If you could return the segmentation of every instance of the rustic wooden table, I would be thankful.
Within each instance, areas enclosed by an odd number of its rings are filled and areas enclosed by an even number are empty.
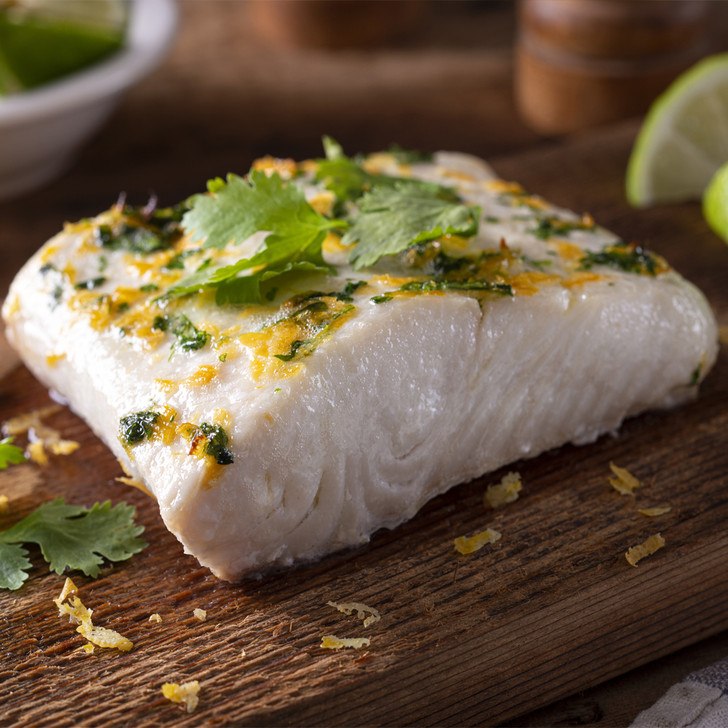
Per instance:
[[[153,190],[163,203],[172,203],[202,189],[205,179],[230,171],[245,172],[253,159],[266,153],[299,158],[319,155],[321,133],[333,135],[350,151],[379,149],[395,142],[410,148],[454,148],[492,159],[516,159],[520,153],[555,150],[567,142],[542,139],[520,121],[512,99],[514,17],[510,3],[435,3],[426,8],[419,24],[394,47],[332,50],[282,47],[261,36],[251,24],[247,3],[228,0],[182,0],[179,37],[168,59],[159,70],[130,93],[112,119],[63,178],[21,198],[0,203],[0,295],[21,263],[66,220],[78,219],[108,207],[122,189],[132,202],[142,202]],[[509,722],[507,726],[624,726],[685,674],[728,654],[728,632],[680,650],[672,655]],[[13,356],[0,337],[0,377],[14,365]],[[637,130],[635,125],[620,126],[615,133],[624,140]],[[604,143],[608,130],[593,137]],[[589,147],[588,136],[578,142]]]

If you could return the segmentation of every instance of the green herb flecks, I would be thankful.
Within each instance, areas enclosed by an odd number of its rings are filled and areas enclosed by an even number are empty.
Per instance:
[[[668,268],[664,260],[659,256],[634,243],[628,244],[621,242],[605,246],[600,252],[586,252],[580,261],[580,269],[589,270],[596,266],[606,266],[634,274],[654,276]]]
[[[0,469],[4,469],[7,468],[8,464],[19,464],[25,462],[26,459],[21,448],[12,444],[13,440],[13,437],[6,437],[0,441]]]
[[[387,153],[392,154],[396,161],[400,164],[406,165],[433,161],[433,154],[429,152],[424,152],[417,150],[403,148],[397,144],[393,144],[387,149]]]
[[[299,356],[306,356],[311,354],[334,324],[338,320],[354,311],[356,307],[334,294],[325,294],[317,293],[304,296],[295,297],[284,304],[283,309],[284,315],[264,328],[269,329],[283,325],[290,328],[293,323],[293,330],[301,335],[292,341],[287,352],[272,355],[282,361],[287,362]]]
[[[91,509],[65,504],[64,499],[57,499],[40,506],[32,513],[4,532],[0,532],[0,587],[14,590],[19,589],[26,580],[31,566],[27,551],[21,544],[33,543],[40,546],[41,552],[53,573],[62,574],[67,569],[76,569],[93,578],[98,577],[103,560],[114,561],[126,560],[146,547],[147,543],[139,537],[145,529],[134,522],[135,508],[122,502],[113,508],[108,501],[102,504],[96,503]]]
[[[122,443],[128,446],[136,445],[144,440],[151,439],[154,433],[156,424],[160,416],[159,412],[149,411],[140,411],[121,418],[119,435]]]
[[[152,329],[172,333],[177,339],[175,346],[185,351],[192,351],[202,349],[209,340],[209,334],[205,331],[201,329],[197,329],[187,316],[183,314],[171,315],[166,314],[156,316],[152,324]]]
[[[494,283],[486,281],[462,281],[442,279],[430,279],[423,281],[411,281],[401,286],[400,290],[412,292],[426,292],[451,290],[470,291],[480,291],[494,293],[500,295],[513,296],[512,287],[508,284],[498,283]]]
[[[436,193],[415,186],[396,186],[392,188],[375,188],[363,196],[359,203],[359,214],[355,215],[341,241],[343,245],[355,245],[350,255],[351,262],[359,269],[373,265],[382,257],[399,253],[418,243],[435,239],[447,234],[468,237],[477,234],[480,208],[443,199]]]
[[[200,430],[207,439],[204,452],[215,459],[218,464],[223,465],[233,464],[234,460],[232,453],[228,448],[229,441],[229,437],[223,428],[217,424],[201,423]]]
[[[389,293],[385,293],[371,297],[370,301],[375,304],[381,304],[392,300],[393,296]]]
[[[170,248],[182,234],[181,222],[182,216],[187,208],[186,203],[170,208],[156,208],[156,202],[153,198],[146,207],[132,207],[121,204],[119,220],[111,224],[96,225],[93,232],[95,241],[100,247],[111,250],[122,250],[137,254],[145,255]]]
[[[317,160],[316,180],[323,182],[326,188],[335,194],[340,207],[347,202],[355,202],[366,192],[376,187],[410,186],[430,191],[454,202],[459,199],[454,191],[447,187],[438,184],[410,178],[367,172],[363,166],[364,159],[347,157],[338,143],[329,137],[324,137],[323,142],[326,158]],[[401,150],[406,157],[407,152]]]
[[[105,283],[107,279],[106,277],[98,277],[74,284],[74,289],[79,290],[93,290],[99,287]]]
[[[527,232],[532,234],[542,240],[547,240],[553,237],[567,236],[572,232],[578,230],[593,232],[596,228],[594,221],[590,217],[586,216],[579,221],[563,220],[552,217],[541,218],[535,228],[528,229]]]

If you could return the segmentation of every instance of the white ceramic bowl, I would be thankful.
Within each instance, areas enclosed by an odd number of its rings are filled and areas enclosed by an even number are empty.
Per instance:
[[[39,88],[0,98],[0,200],[13,197],[43,184],[62,172],[70,163],[75,153],[108,117],[124,91],[148,74],[161,61],[173,38],[177,20],[177,10],[174,0],[134,0],[131,5],[126,44],[121,51],[102,62],[82,71]]]

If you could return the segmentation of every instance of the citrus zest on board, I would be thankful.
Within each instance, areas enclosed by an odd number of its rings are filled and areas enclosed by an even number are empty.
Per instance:
[[[665,545],[665,539],[658,533],[652,535],[641,544],[629,548],[625,554],[625,558],[630,565],[636,567],[638,562],[642,559],[653,554]]]
[[[91,643],[102,648],[114,648],[124,652],[130,651],[133,647],[133,643],[128,639],[114,630],[94,625],[91,618],[94,611],[87,608],[76,595],[77,588],[71,579],[67,577],[60,595],[53,600],[59,610],[59,614],[69,616],[70,620],[78,624],[76,631],[86,638]]]
[[[500,484],[489,485],[486,490],[484,496],[484,505],[493,509],[513,502],[518,499],[520,491],[522,490],[522,483],[520,474],[515,472],[508,472],[501,480]]]
[[[356,616],[363,621],[363,626],[367,628],[381,619],[380,613],[375,609],[370,607],[365,604],[357,602],[338,603],[330,601],[326,604],[347,615],[351,615],[356,610]],[[368,612],[369,616],[366,616]]]
[[[362,648],[371,646],[369,638],[341,638],[331,635],[324,635],[322,639],[320,647],[326,649],[331,649],[338,650],[344,648],[362,649]]]
[[[641,487],[641,482],[630,473],[627,469],[620,467],[611,462],[609,466],[615,477],[609,477],[609,482],[614,489],[622,495],[634,496],[634,490]]]
[[[164,683],[161,688],[164,697],[174,703],[183,704],[189,714],[197,708],[199,700],[198,696],[200,688],[199,682],[195,680],[181,684],[173,683]]]
[[[454,548],[459,554],[467,555],[479,550],[484,546],[495,542],[501,538],[501,533],[491,529],[487,529],[471,537],[459,537],[454,540]]]

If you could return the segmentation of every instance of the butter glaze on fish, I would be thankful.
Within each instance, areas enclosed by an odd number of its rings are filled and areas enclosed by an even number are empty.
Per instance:
[[[704,296],[656,255],[646,259],[654,269],[629,272],[609,264],[609,250],[624,251],[614,234],[497,178],[483,162],[460,154],[438,153],[432,162],[403,166],[387,155],[372,156],[367,163],[383,172],[442,182],[483,208],[479,232],[473,239],[446,236],[429,247],[380,262],[373,270],[357,271],[347,265],[348,251],[331,235],[324,244],[325,258],[339,267],[337,276],[310,277],[296,290],[279,292],[270,304],[219,307],[208,293],[169,303],[154,298],[199,266],[203,255],[228,263],[255,250],[263,238],[258,233],[240,247],[181,256],[183,268],[165,268],[173,256],[198,246],[184,236],[169,250],[143,254],[101,248],[92,230],[120,213],[114,209],[90,221],[69,225],[32,257],[15,279],[3,308],[8,337],[34,375],[65,397],[133,476],[143,482],[157,500],[164,522],[192,555],[224,580],[313,559],[342,548],[362,544],[380,527],[392,528],[412,517],[425,502],[454,485],[568,442],[583,444],[618,428],[625,417],[650,409],[669,408],[692,399],[717,355],[717,326]],[[429,280],[416,258],[436,250],[456,258],[490,250],[493,258],[478,273],[510,288],[512,296],[485,291],[406,289],[408,283]],[[145,412],[155,415],[146,436],[132,445],[123,440],[122,418]],[[207,338],[202,347],[185,349],[172,331],[181,314]],[[331,203],[328,194],[305,177],[302,182],[313,207]],[[217,451],[207,446],[222,432]],[[167,314],[167,329],[154,325]]]

